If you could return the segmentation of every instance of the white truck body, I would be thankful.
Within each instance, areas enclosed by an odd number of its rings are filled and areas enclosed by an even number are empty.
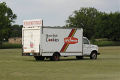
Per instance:
[[[22,54],[24,56],[39,56],[50,57],[54,55],[54,53],[59,53],[60,56],[90,56],[90,53],[91,55],[92,51],[94,51],[98,52],[98,47],[95,45],[91,45],[88,39],[83,37],[83,29],[81,28],[69,28],[53,27],[43,27],[42,24],[42,20],[29,20],[25,20],[24,23],[22,30],[22,46],[23,44],[22,51],[23,51]],[[36,25],[35,21],[37,22],[37,25]],[[86,40],[85,42],[83,41],[84,39]],[[38,24],[39,23],[41,22],[41,24]],[[34,24],[31,23],[34,22]]]

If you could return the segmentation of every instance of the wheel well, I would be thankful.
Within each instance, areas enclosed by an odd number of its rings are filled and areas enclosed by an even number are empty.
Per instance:
[[[94,50],[90,53],[94,53],[94,51],[97,55],[97,51],[95,50]]]
[[[59,52],[54,52],[53,55],[58,54],[60,56],[61,56]]]

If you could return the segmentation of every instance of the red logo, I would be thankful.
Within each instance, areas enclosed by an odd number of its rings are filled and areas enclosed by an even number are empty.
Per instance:
[[[78,43],[78,39],[74,37],[66,37],[65,39],[64,37],[64,42],[68,44],[74,44]]]
[[[33,48],[34,45],[31,41],[30,43],[30,47]]]

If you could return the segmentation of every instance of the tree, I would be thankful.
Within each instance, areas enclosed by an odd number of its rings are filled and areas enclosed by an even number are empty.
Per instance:
[[[11,28],[11,32],[10,37],[22,37],[22,25],[13,25]]]
[[[104,13],[100,18],[101,19],[97,20],[97,24],[96,27],[97,25],[96,33],[96,37],[99,38],[107,38],[111,40],[116,41],[120,40],[120,13],[118,12],[114,12],[116,13],[112,13],[108,14]]]
[[[95,33],[96,21],[97,17],[102,13],[96,10],[98,9],[92,8],[82,8],[79,10],[74,11],[73,15],[69,16],[68,20],[66,21],[67,23],[66,27],[76,27],[83,28],[84,32],[84,36],[88,37],[89,39],[93,38]]]
[[[0,46],[1,46],[4,39],[8,38],[8,37],[10,33],[10,27],[16,18],[16,16],[12,11],[6,4],[7,3],[4,2],[0,3]]]

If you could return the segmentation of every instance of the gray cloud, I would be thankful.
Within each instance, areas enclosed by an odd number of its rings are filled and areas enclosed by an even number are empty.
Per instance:
[[[120,11],[120,0],[73,0],[75,1],[71,0],[1,0],[5,2],[6,2],[9,7],[15,12],[13,13],[16,13],[18,17],[16,21],[16,23],[21,24],[24,19],[33,19],[40,18],[44,20],[44,25],[56,26],[58,25],[62,26],[65,25],[65,21],[68,17],[68,16],[72,14],[74,10],[78,10],[82,7],[94,7],[101,11],[106,12],[111,12]]]

